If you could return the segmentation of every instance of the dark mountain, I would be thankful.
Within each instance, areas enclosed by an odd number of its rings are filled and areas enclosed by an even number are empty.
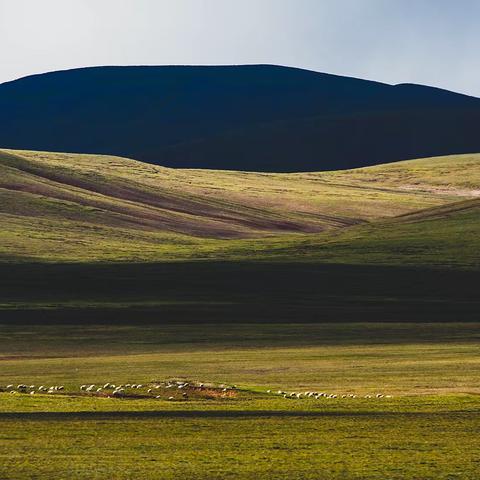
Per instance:
[[[0,147],[7,148],[111,154],[124,156],[167,166],[270,171],[298,171],[349,168],[427,156],[480,151],[480,99],[438,89],[414,85],[390,85],[278,66],[259,65],[222,67],[99,67],[57,72],[33,76],[0,85]]]

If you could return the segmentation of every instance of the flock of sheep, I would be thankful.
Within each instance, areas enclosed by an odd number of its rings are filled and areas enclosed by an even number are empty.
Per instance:
[[[66,389],[63,385],[58,386],[58,385],[48,387],[43,385],[37,387],[34,385],[19,384],[17,385],[10,384],[3,388],[0,386],[0,391],[8,392],[12,394],[21,393],[27,393],[33,395],[38,392],[39,393],[44,393],[51,394],[63,391]]]
[[[94,384],[89,385],[85,384],[80,386],[80,390],[89,393],[103,394],[104,393],[110,394],[114,397],[123,397],[128,395],[137,393],[142,394],[146,393],[158,399],[163,398],[162,395],[154,395],[160,389],[171,389],[184,390],[182,393],[182,398],[188,399],[188,395],[187,390],[198,389],[204,388],[204,384],[194,385],[184,381],[171,381],[164,383],[156,383],[149,385],[131,383],[116,385],[107,381],[103,386],[98,386]],[[169,396],[168,400],[173,400],[177,397]]]
[[[120,398],[124,397],[137,398],[168,398],[168,400],[188,399],[190,394],[212,393],[217,393],[219,397],[225,396],[232,391],[236,390],[236,386],[229,386],[221,385],[217,387],[200,383],[194,383],[183,381],[169,381],[165,382],[156,382],[146,385],[133,383],[129,383],[116,385],[109,382],[101,385],[91,384],[84,384],[79,387],[80,392],[74,389],[74,394],[108,397],[115,397]],[[40,386],[21,384],[16,385],[10,384],[5,387],[0,387],[0,392],[8,392],[14,394],[20,393],[33,395],[37,393],[47,394],[66,393],[64,385]],[[166,396],[164,392],[172,392]]]
[[[145,398],[168,398],[168,400],[175,400],[179,399],[188,400],[190,394],[198,395],[207,391],[219,397],[225,397],[236,390],[236,386],[229,386],[221,385],[217,387],[200,383],[173,381],[155,382],[147,385],[132,383],[116,385],[109,382],[102,385],[90,384],[84,384],[79,387],[80,394],[121,398],[126,397]],[[279,395],[286,399],[344,399],[354,399],[358,398],[373,399],[392,398],[392,395],[379,394],[358,396],[352,393],[340,395],[314,391],[298,392],[288,392],[280,390],[274,392],[267,390],[267,394]],[[40,386],[21,384],[15,385],[11,384],[0,388],[0,392],[8,392],[14,394],[20,393],[33,395],[37,393],[50,394],[65,393],[65,385]],[[177,393],[165,395],[166,391]]]
[[[355,394],[346,394],[340,395],[334,394],[330,394],[323,392],[310,391],[302,392],[290,392],[290,393],[280,390],[276,392],[276,395],[280,395],[287,399],[294,399],[311,398],[319,400],[324,398],[327,399],[335,399],[340,398],[345,399],[352,398],[350,399],[362,398],[369,399],[374,398],[378,399],[385,398],[392,398],[392,395],[385,395],[380,393],[373,395],[368,394],[360,397]],[[270,394],[275,393],[270,390],[266,392]]]

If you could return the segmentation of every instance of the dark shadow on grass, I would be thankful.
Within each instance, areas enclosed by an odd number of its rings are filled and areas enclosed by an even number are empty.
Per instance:
[[[377,411],[298,411],[276,410],[157,410],[150,411],[106,411],[48,412],[0,412],[0,421],[11,420],[30,421],[90,421],[113,420],[144,419],[154,419],[158,418],[173,419],[229,419],[233,420],[255,418],[298,418],[359,417],[363,418],[368,417],[412,417],[450,415],[463,416],[480,415],[480,412],[463,411],[451,412],[399,412]]]
[[[18,323],[122,324],[215,323],[307,323],[379,321],[384,322],[477,322],[480,305],[477,286],[480,275],[479,271],[459,271],[450,269],[297,263],[243,262],[184,262],[178,263],[117,264],[22,264],[0,265],[0,304],[9,305],[0,309],[0,320]]]

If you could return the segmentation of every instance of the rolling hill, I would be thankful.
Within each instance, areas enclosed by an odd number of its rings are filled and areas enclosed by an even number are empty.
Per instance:
[[[0,259],[4,261],[136,261],[264,259],[346,263],[425,264],[466,267],[474,267],[478,264],[480,155],[465,155],[424,159],[336,172],[285,174],[176,169],[155,166],[119,157],[3,150],[0,154],[0,217],[3,225],[0,234]]]
[[[290,68],[264,65],[221,67],[96,67],[36,75],[0,85],[0,145],[7,148],[118,155],[169,167],[223,169],[248,171],[291,172],[346,169],[427,156],[467,153],[479,151],[480,100],[434,88],[405,84],[394,86],[368,81]]]

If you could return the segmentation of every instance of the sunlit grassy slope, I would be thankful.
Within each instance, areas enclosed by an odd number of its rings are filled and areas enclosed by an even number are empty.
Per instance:
[[[480,194],[480,155],[463,155],[418,160],[347,171],[295,174],[277,174],[169,169],[117,157],[0,150],[0,260],[79,261],[150,261],[195,259],[296,258],[337,262],[456,264],[470,266],[478,261],[479,205],[477,198]]]

